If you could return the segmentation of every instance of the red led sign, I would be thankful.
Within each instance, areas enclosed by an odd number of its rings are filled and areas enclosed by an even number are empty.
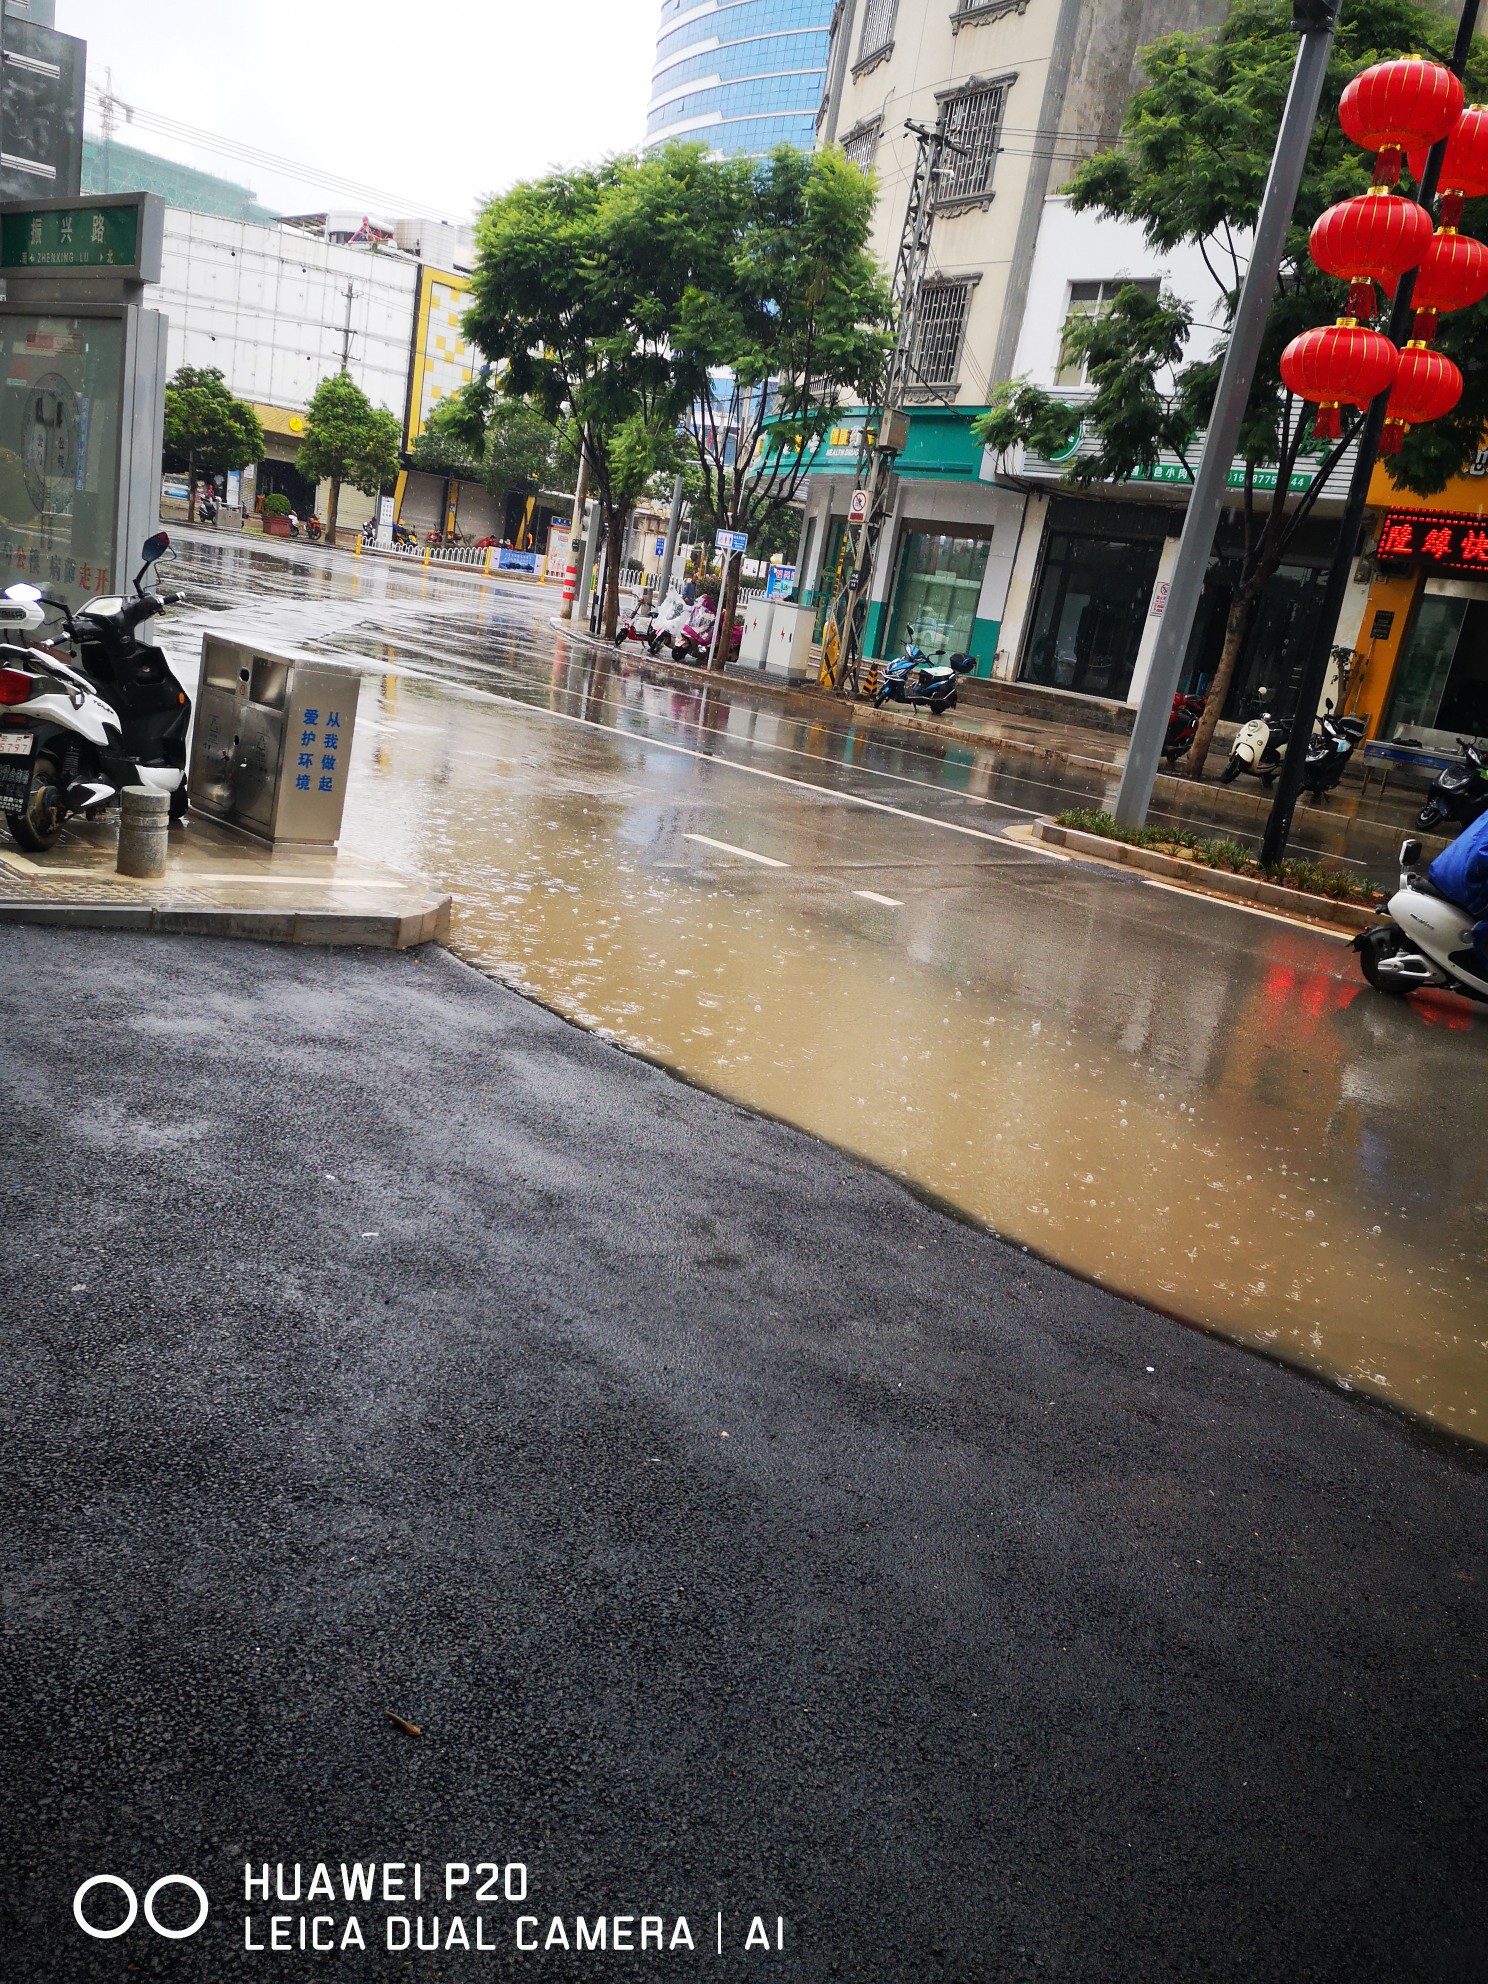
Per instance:
[[[1389,511],[1381,528],[1375,558],[1382,564],[1420,563],[1431,569],[1461,574],[1488,576],[1488,517],[1405,511]]]

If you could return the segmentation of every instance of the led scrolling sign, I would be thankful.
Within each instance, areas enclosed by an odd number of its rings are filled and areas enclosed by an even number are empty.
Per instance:
[[[1488,577],[1488,517],[1391,510],[1383,521],[1375,554],[1377,562],[1384,565],[1419,564],[1433,570],[1463,575]]]

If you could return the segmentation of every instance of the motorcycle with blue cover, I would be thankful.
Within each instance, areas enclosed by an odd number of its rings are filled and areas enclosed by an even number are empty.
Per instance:
[[[926,709],[938,716],[956,707],[958,700],[958,679],[975,671],[976,656],[959,652],[952,654],[942,663],[946,650],[942,648],[927,654],[917,644],[914,627],[906,627],[904,648],[900,656],[885,667],[874,701],[875,709],[895,701],[915,710]]]

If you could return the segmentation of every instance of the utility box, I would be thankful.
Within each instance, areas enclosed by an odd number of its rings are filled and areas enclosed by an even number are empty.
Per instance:
[[[762,598],[746,605],[743,612],[742,634],[739,658],[741,665],[761,669],[766,667],[775,606],[775,601]]]
[[[340,835],[360,685],[359,672],[333,663],[273,655],[259,647],[209,635],[204,638],[201,676],[194,718],[189,776],[190,803],[195,810],[270,842],[333,846]]]
[[[766,662],[767,672],[793,683],[808,679],[814,672],[812,653],[815,629],[815,608],[783,602],[775,602]]]

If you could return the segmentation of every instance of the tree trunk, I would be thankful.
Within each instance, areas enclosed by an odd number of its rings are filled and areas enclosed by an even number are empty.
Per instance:
[[[197,496],[195,470],[195,451],[188,453],[188,525],[193,525],[196,521]]]
[[[332,477],[329,481],[329,490],[327,512],[325,523],[325,543],[334,549],[337,541],[337,522],[341,484],[340,478]]]
[[[728,552],[724,569],[714,651],[713,666],[720,671],[727,666],[731,652],[732,631],[737,614],[737,605],[740,586],[742,559],[738,554]]]
[[[626,513],[622,510],[607,510],[605,516],[605,586],[600,634],[606,641],[613,641],[618,625],[621,555],[623,544],[623,524]]]
[[[1254,586],[1240,589],[1233,596],[1227,617],[1223,647],[1190,750],[1178,768],[1183,775],[1195,779],[1202,778],[1205,761],[1233,679],[1259,588]]]

